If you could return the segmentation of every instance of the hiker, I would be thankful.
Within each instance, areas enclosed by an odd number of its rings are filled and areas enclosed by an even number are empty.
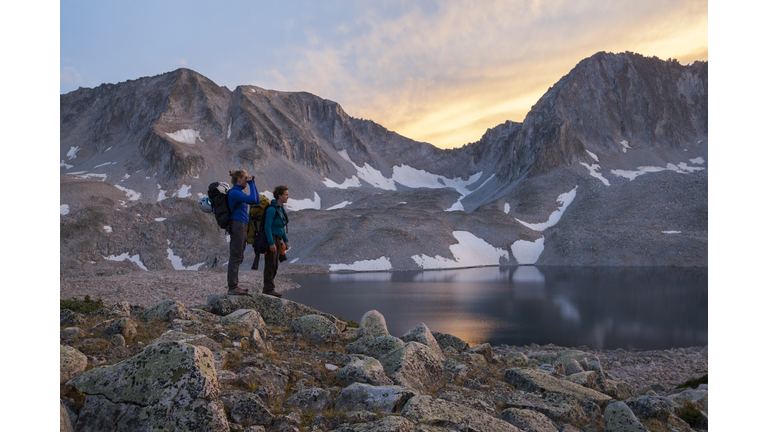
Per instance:
[[[248,229],[249,213],[249,204],[258,204],[258,193],[253,176],[249,176],[245,170],[229,170],[233,186],[228,195],[228,203],[231,211],[230,240],[230,253],[227,276],[228,290],[228,295],[249,295],[248,291],[239,287],[238,282],[239,267],[243,260]],[[247,196],[243,191],[247,185],[250,190]]]
[[[288,187],[284,185],[280,185],[275,187],[273,192],[274,198],[271,202],[271,205],[266,209],[264,226],[267,240],[269,244],[269,249],[266,253],[265,258],[264,280],[263,293],[277,297],[283,296],[275,290],[274,279],[277,273],[282,250],[284,257],[284,251],[290,247],[286,232],[286,226],[288,222],[287,215],[283,206],[287,201],[289,197]]]

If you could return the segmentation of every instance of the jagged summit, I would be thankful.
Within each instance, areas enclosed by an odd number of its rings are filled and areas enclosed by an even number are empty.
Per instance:
[[[301,214],[314,213],[300,259],[314,263],[328,262],[335,247],[353,248],[352,261],[372,261],[398,269],[444,265],[426,258],[447,257],[448,265],[477,265],[472,257],[462,261],[450,247],[457,242],[492,263],[632,263],[664,262],[663,254],[650,259],[647,251],[679,242],[663,232],[679,233],[678,225],[695,232],[694,247],[675,246],[686,251],[680,263],[706,263],[707,62],[697,62],[689,66],[631,53],[598,53],[580,62],[537,101],[522,123],[508,121],[488,130],[479,141],[446,151],[402,136],[374,122],[350,117],[338,103],[306,92],[281,92],[244,84],[231,91],[194,71],[182,68],[160,75],[74,91],[60,96],[60,147],[63,200],[82,203],[71,180],[105,183],[127,195],[116,203],[112,192],[102,195],[118,207],[141,204],[163,207],[169,197],[194,203],[213,181],[228,180],[228,170],[241,167],[254,174],[261,192],[269,192],[277,183],[290,185],[293,210]],[[614,246],[603,247],[608,238],[601,224],[619,219],[626,223],[610,230],[637,241],[637,232],[654,232],[636,245],[614,238]],[[211,266],[223,257],[193,253]],[[97,243],[88,247],[106,253],[116,247]],[[634,209],[632,216],[616,216],[615,208]],[[665,192],[646,195],[659,181]],[[159,241],[152,249],[161,254],[166,245]],[[126,239],[134,251],[142,243]],[[572,202],[569,218],[560,216]],[[101,186],[92,188],[96,197],[104,191]],[[72,216],[87,204],[71,207]]]

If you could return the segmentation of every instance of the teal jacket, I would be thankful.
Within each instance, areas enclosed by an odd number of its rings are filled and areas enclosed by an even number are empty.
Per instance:
[[[272,235],[266,235],[269,245],[274,245],[273,234],[281,238],[285,243],[289,243],[286,232],[287,216],[283,207],[277,205],[277,201],[273,199],[270,206],[266,208],[265,217],[265,224],[264,222],[265,233],[271,233]],[[277,213],[278,209],[280,213]]]

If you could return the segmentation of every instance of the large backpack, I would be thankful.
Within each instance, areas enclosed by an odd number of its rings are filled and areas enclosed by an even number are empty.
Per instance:
[[[264,218],[266,210],[270,205],[270,201],[267,196],[259,194],[259,203],[250,206],[248,231],[246,240],[248,244],[252,244],[256,243],[255,249],[257,253],[262,253],[267,251],[265,250],[261,251],[263,244],[261,243],[266,243],[268,249],[268,243],[264,234]]]
[[[212,202],[215,217],[218,224],[224,230],[228,231],[230,226],[232,213],[229,207],[228,200],[228,194],[230,190],[229,184],[225,182],[214,182],[209,185],[208,191],[208,195]]]

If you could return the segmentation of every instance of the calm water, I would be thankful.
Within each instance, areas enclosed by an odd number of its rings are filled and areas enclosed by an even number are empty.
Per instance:
[[[598,349],[659,349],[705,345],[708,341],[707,268],[630,267],[618,268],[608,267],[588,268],[523,266],[417,272],[367,273],[346,273],[289,276],[302,287],[284,293],[284,297],[349,320],[359,321],[366,311],[376,309],[384,315],[390,334],[400,336],[423,321],[430,330],[453,334],[474,345],[485,342],[497,345],[553,344],[571,347],[583,345]]]

